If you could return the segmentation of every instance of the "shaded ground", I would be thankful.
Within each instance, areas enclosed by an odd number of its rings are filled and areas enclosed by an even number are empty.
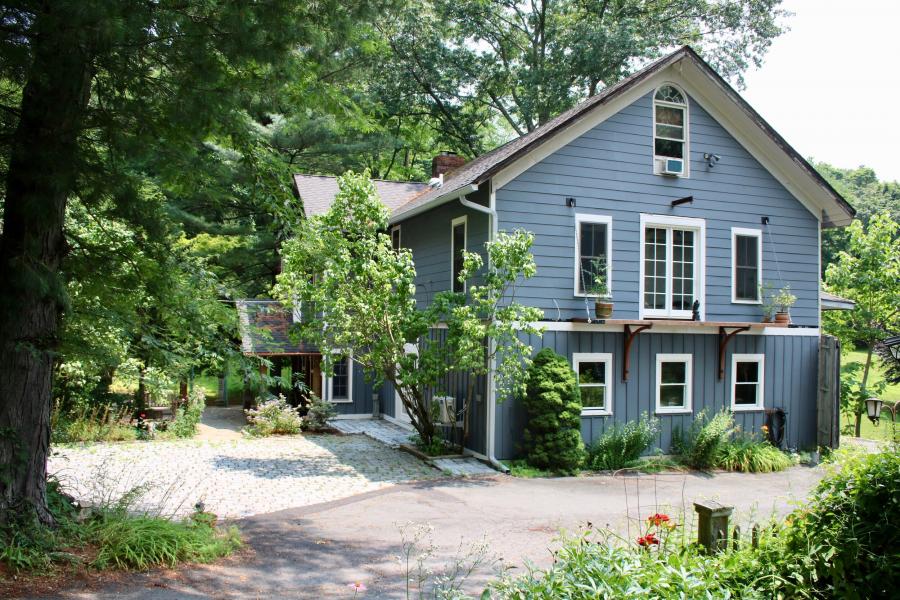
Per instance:
[[[197,434],[193,439],[200,441],[217,441],[242,439],[241,429],[247,422],[241,406],[222,407],[216,406],[207,406],[202,415]]]
[[[126,583],[107,583],[92,591],[77,587],[62,594],[61,598],[176,600],[200,598],[246,599],[267,598],[353,598],[347,584],[359,580],[367,586],[366,598],[404,598],[404,573],[395,560],[400,551],[400,524],[411,522],[433,525],[439,565],[448,562],[459,548],[486,538],[492,549],[508,563],[521,566],[526,559],[546,566],[559,529],[575,530],[589,522],[597,526],[609,526],[632,538],[637,535],[638,523],[656,511],[692,515],[692,501],[713,498],[736,507],[737,522],[762,521],[774,513],[785,514],[795,501],[804,499],[825,472],[820,468],[796,467],[782,473],[753,475],[733,474],[668,474],[622,477],[605,476],[523,480],[500,475],[484,479],[450,479],[398,485],[328,503],[255,516],[238,522],[252,551],[214,566],[186,568],[177,574],[161,572],[134,576]],[[476,592],[492,573],[482,573],[470,586]]]

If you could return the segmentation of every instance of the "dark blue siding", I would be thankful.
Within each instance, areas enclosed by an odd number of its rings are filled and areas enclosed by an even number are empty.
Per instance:
[[[819,337],[815,336],[784,336],[738,335],[728,347],[725,378],[718,380],[718,336],[706,334],[665,334],[641,333],[632,344],[631,371],[628,383],[621,380],[623,334],[610,332],[562,332],[548,331],[541,337],[531,337],[528,341],[536,351],[547,346],[570,360],[575,352],[600,352],[613,354],[613,415],[606,417],[582,417],[582,435],[587,443],[597,439],[611,423],[636,420],[642,413],[655,414],[656,354],[661,353],[683,353],[693,355],[693,415],[657,415],[663,425],[656,446],[666,452],[671,448],[673,430],[677,427],[688,428],[695,415],[704,409],[711,414],[730,407],[732,353],[765,354],[765,408],[781,407],[788,412],[788,427],[785,437],[785,446],[804,448],[814,446],[816,439],[816,391]],[[497,406],[496,453],[501,459],[517,456],[527,415],[518,399],[508,399]],[[765,421],[764,412],[735,412],[735,420],[743,431],[759,433]]]
[[[691,98],[690,105],[690,178],[669,178],[652,174],[652,102],[649,94],[522,173],[495,193],[500,229],[526,228],[536,234],[534,252],[538,267],[537,276],[518,289],[520,302],[541,308],[549,318],[556,318],[556,300],[563,319],[585,316],[584,300],[574,295],[575,213],[601,214],[613,217],[613,318],[638,318],[640,214],[645,213],[706,219],[706,319],[712,321],[760,321],[760,306],[731,303],[731,227],[761,228],[761,216],[769,216],[770,224],[763,238],[763,279],[778,288],[788,282],[799,299],[791,314],[796,324],[818,327],[818,220]],[[719,163],[710,170],[702,156],[705,151],[721,155]],[[670,201],[692,194],[694,203],[673,208]],[[577,208],[566,207],[565,197],[576,197]]]

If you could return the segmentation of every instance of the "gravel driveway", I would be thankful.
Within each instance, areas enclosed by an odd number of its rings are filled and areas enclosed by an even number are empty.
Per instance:
[[[442,474],[411,456],[361,435],[303,435],[295,436],[217,441],[138,442],[55,447],[47,469],[61,481],[65,489],[80,499],[93,503],[118,499],[135,489],[133,507],[167,515],[189,513],[197,502],[202,501],[206,509],[224,518],[243,517],[337,500],[357,494],[379,490],[400,482],[438,478]]]

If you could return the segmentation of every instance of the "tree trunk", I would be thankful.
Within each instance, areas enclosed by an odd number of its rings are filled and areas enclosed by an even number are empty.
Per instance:
[[[6,522],[12,514],[22,514],[30,507],[42,523],[53,524],[46,502],[46,462],[49,446],[52,368],[65,289],[57,269],[66,249],[63,229],[66,201],[76,185],[78,135],[90,92],[90,50],[87,41],[94,34],[74,15],[52,14],[52,3],[44,3],[45,12],[36,16],[32,31],[32,61],[21,100],[20,119],[11,144],[0,246],[0,367],[0,522]]]
[[[863,376],[861,384],[861,393],[864,397],[866,395],[867,383],[870,371],[874,344],[870,344],[868,348],[866,363],[865,363]],[[864,405],[856,407],[855,430],[855,436],[860,438],[861,432],[861,426],[862,412],[864,409]],[[865,398],[860,399],[864,402]]]

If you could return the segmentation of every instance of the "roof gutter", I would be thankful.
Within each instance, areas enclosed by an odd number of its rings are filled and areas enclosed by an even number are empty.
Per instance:
[[[493,374],[496,369],[496,341],[492,338],[488,338],[488,353],[491,358],[486,380],[488,409],[487,416],[487,424],[486,457],[491,466],[503,473],[508,473],[509,469],[496,458],[495,451],[495,439],[496,429],[495,425],[496,415],[496,397]],[[488,207],[470,201],[463,195],[459,196],[460,203],[467,208],[488,215],[489,219],[489,241],[496,240],[498,232],[498,221],[495,203],[495,195],[492,188]]]
[[[439,196],[432,201],[427,202],[408,211],[400,213],[396,213],[390,217],[389,224],[393,224],[424,212],[434,207],[451,201],[463,197],[467,194],[476,192],[478,189],[478,184],[468,184],[452,191],[443,196]],[[473,205],[478,206],[478,210],[486,208],[479,205]]]

